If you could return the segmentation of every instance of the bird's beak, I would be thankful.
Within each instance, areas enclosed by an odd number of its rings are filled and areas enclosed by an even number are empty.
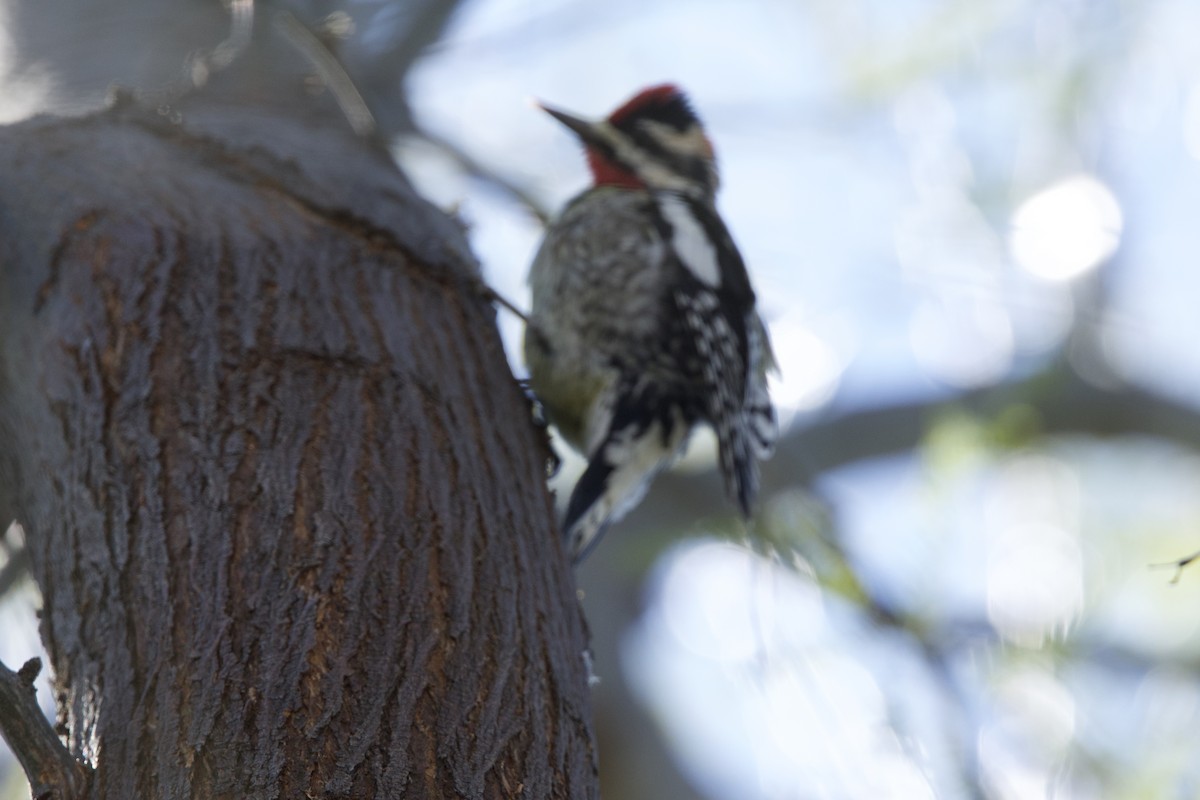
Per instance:
[[[583,119],[538,102],[538,107],[549,114],[578,135],[586,143],[594,141],[597,137],[595,130],[595,123]]]

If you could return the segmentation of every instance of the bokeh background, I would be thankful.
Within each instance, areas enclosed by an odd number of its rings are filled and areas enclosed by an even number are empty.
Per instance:
[[[522,307],[529,302],[524,276],[548,215],[587,182],[579,147],[531,98],[600,117],[644,85],[673,80],[688,90],[716,145],[724,183],[718,201],[750,268],[783,372],[772,388],[786,427],[779,453],[767,467],[761,516],[749,529],[734,518],[714,474],[712,437],[697,435],[688,454],[579,571],[580,592],[594,635],[602,779],[606,798],[739,800],[809,798],[1191,798],[1200,796],[1200,571],[1170,565],[1200,549],[1200,54],[1200,5],[1192,0],[928,0],[349,0],[343,3],[258,3],[259,30],[282,8],[343,37],[338,49],[409,175],[428,198],[462,217],[490,285]],[[96,108],[113,81],[161,93],[197,76],[196,52],[212,52],[248,2],[0,0],[0,121]],[[11,528],[0,550],[0,660],[14,667],[38,652],[36,589],[21,570],[21,531]],[[0,799],[28,796],[20,771],[5,750],[0,755]],[[516,375],[522,374],[519,320],[501,311],[498,319]],[[566,452],[555,486],[563,496],[583,465]]]

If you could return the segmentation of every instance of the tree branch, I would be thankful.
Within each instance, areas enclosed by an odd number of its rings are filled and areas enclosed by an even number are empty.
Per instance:
[[[503,175],[471,154],[465,149],[448,138],[425,129],[419,125],[415,125],[413,135],[438,149],[469,176],[486,184],[491,188],[509,197],[534,215],[542,226],[548,225],[554,213],[528,189]]]
[[[28,549],[23,546],[8,555],[8,559],[0,569],[0,600],[28,573],[29,559]]]
[[[0,662],[0,733],[19,760],[29,780],[34,800],[70,800],[83,797],[87,787],[91,770],[71,754],[62,743],[37,704],[33,682],[42,667],[40,659],[34,658],[26,662],[18,672],[13,672]]]
[[[290,11],[282,10],[275,13],[274,22],[288,40],[303,54],[328,88],[355,133],[365,138],[374,136],[377,128],[374,116],[351,78],[337,58],[316,34],[299,21]]]
[[[1182,576],[1183,570],[1190,565],[1200,559],[1200,550],[1189,555],[1171,562],[1151,564],[1150,567],[1155,569],[1164,568],[1173,568],[1176,572],[1169,582],[1171,584],[1177,584]]]
[[[1084,435],[1098,437],[1142,435],[1160,438],[1200,451],[1200,410],[1133,384],[1102,388],[1084,380],[1066,363],[1054,363],[1042,372],[1021,380],[986,387],[944,399],[931,399],[831,414],[794,427],[781,439],[773,458],[763,465],[764,495],[799,486],[811,486],[817,476],[855,463],[907,452],[920,445],[932,423],[942,414],[963,411],[987,417],[1017,406],[1029,409],[1029,436]],[[703,474],[666,473],[655,480],[655,502],[641,504],[623,523],[621,536],[631,540],[681,529],[679,525],[707,518],[723,518],[732,514],[715,468]],[[686,519],[680,516],[679,510],[686,509]]]
[[[388,35],[378,38],[390,43],[382,49],[366,44],[361,36],[353,38],[337,51],[338,59],[345,67],[373,113],[382,136],[386,138],[413,130],[413,118],[406,99],[405,78],[416,61],[428,48],[441,39],[452,18],[462,4],[460,0],[410,0],[391,9],[382,8],[379,4],[350,4],[346,8],[361,29],[371,28],[374,34],[386,30]],[[402,13],[392,13],[397,9],[402,9]]]

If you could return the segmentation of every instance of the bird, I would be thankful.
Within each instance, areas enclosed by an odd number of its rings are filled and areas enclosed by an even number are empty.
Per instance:
[[[714,203],[720,180],[712,143],[685,93],[674,83],[644,88],[602,120],[589,120],[545,104],[538,106],[579,138],[591,173],[592,185],[569,201],[548,227],[528,273],[532,299],[523,345],[530,387],[562,439],[587,459],[587,466],[572,489],[562,524],[565,550],[578,565],[608,529],[641,501],[653,479],[683,451],[693,429],[705,423],[715,431],[725,489],[745,519],[751,519],[759,487],[759,462],[771,456],[779,429],[766,378],[776,363],[742,256]]]

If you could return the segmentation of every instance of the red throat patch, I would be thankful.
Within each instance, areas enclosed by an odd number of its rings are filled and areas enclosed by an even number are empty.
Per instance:
[[[592,147],[586,147],[586,154],[589,166],[596,186],[612,186],[622,188],[637,189],[644,188],[645,184],[633,173],[615,164]]]

